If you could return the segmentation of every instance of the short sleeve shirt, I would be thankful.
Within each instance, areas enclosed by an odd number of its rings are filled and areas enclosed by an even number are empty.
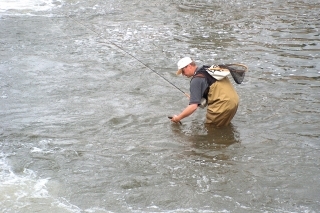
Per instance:
[[[202,77],[194,77],[196,78],[192,78],[190,84],[190,98],[189,105],[192,104],[197,104],[199,105],[201,101],[201,97],[202,98],[204,93],[208,86],[208,84],[206,78]],[[203,67],[198,67],[196,70],[195,74],[198,73],[196,72],[202,68]]]

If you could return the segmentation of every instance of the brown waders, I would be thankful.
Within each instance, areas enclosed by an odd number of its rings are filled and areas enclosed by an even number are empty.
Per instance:
[[[239,97],[228,77],[225,77],[224,79],[217,81],[211,85],[208,95],[208,103],[206,119],[206,123],[213,124],[217,126],[225,126],[229,125],[237,110],[239,101]]]

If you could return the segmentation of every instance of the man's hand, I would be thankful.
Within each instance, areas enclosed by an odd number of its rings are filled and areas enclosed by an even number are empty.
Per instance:
[[[168,116],[169,120],[170,118],[172,122],[182,124],[180,120],[179,120],[177,115],[173,115],[175,116]]]

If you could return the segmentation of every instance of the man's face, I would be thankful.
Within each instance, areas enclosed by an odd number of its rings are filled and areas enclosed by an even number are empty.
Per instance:
[[[190,76],[191,78],[194,74],[194,70],[192,65],[191,67],[190,63],[189,65],[185,66],[187,67],[182,68],[182,75],[183,75],[189,78]]]

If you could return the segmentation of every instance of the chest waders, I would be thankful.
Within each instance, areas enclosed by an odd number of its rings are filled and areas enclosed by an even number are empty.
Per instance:
[[[224,79],[218,80],[214,79],[210,74],[205,71],[207,67],[202,67],[205,69],[200,69],[195,75],[194,77],[199,77],[206,78],[209,86],[205,91],[203,96],[207,101],[207,106],[206,123],[212,124],[216,126],[224,126],[229,125],[231,121],[236,113],[238,107],[239,99],[238,95],[228,77],[222,78]]]

